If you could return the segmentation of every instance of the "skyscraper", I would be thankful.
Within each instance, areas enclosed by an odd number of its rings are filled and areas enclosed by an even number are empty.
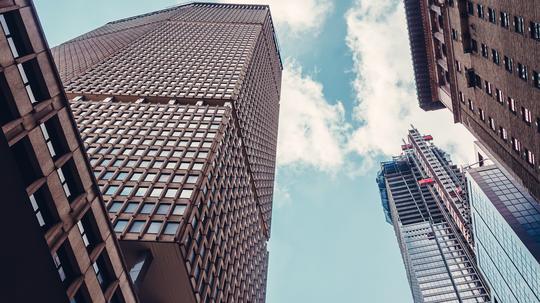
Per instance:
[[[131,276],[142,302],[264,302],[265,296],[268,255],[266,244],[270,236],[272,203],[282,65],[268,6],[197,3],[178,6],[164,10],[113,22],[56,47],[52,51],[68,95],[98,183],[103,193],[111,221],[125,256]]]
[[[452,164],[447,154],[431,143],[432,136],[422,136],[415,128],[409,131],[408,142],[402,146],[403,154],[387,162],[383,162],[377,180],[387,221],[393,225],[402,255],[414,302],[489,302],[489,294],[475,264],[470,233],[470,222],[463,175],[456,166]]]
[[[536,101],[540,99],[540,63],[537,54],[540,49],[540,7],[533,1],[452,1],[404,0],[407,18],[413,63],[420,107],[427,110],[445,107],[453,111],[454,121],[461,123],[481,142],[485,145],[504,167],[535,196],[540,200],[540,109]]]
[[[3,208],[2,229],[7,237],[4,244],[3,289],[2,302],[136,302],[136,296],[111,225],[108,220],[106,211],[78,132],[51,55],[31,1],[0,1],[0,180],[1,201]]]
[[[479,145],[479,150],[484,154],[481,166],[467,170],[467,177],[469,198],[473,220],[473,234],[475,241],[475,253],[478,262],[478,266],[488,285],[494,302],[540,302],[540,204],[508,174],[502,169],[498,165],[484,148]]]

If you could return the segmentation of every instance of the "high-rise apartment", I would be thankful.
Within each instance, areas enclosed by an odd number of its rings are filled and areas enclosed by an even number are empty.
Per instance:
[[[54,48],[52,52],[69,98],[110,218],[124,254],[135,287],[143,302],[264,302],[265,296],[268,255],[266,245],[270,232],[282,65],[268,6],[194,3],[112,22]]]
[[[482,156],[481,166],[467,170],[468,191],[473,221],[473,236],[475,240],[475,252],[479,269],[490,288],[493,302],[540,302],[540,204],[534,198],[494,161],[492,156],[479,144],[478,148]]]
[[[383,206],[387,220],[393,225],[402,255],[414,302],[490,302],[488,290],[477,269],[471,244],[470,221],[463,174],[451,162],[448,155],[431,143],[432,136],[422,136],[415,128],[408,133],[408,142],[402,146],[403,154],[383,163],[377,178]]]
[[[1,0],[0,6],[0,180],[1,201],[3,208],[2,229],[7,237],[4,241],[4,286],[1,297],[3,302],[136,302],[136,296],[114,233],[89,163],[68,102],[31,1],[15,1]]]
[[[420,107],[427,110],[445,107],[452,110],[455,122],[461,123],[481,142],[485,145],[504,167],[538,199],[540,198],[540,108],[537,102],[540,98],[540,61],[537,54],[540,50],[540,6],[534,1],[496,1],[478,0],[471,1],[459,0],[438,1],[428,0],[404,0],[408,24],[413,63]]]

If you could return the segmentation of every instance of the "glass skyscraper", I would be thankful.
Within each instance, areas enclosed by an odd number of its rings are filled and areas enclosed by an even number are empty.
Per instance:
[[[473,233],[475,241],[475,251],[479,268],[489,285],[494,302],[520,302],[535,303],[540,302],[540,204],[510,177],[494,164],[471,169],[467,173],[468,187],[473,220]]]

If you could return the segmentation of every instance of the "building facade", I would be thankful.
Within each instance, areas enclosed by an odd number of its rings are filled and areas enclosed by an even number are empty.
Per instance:
[[[86,154],[58,74],[31,0],[0,1],[0,172],[3,212],[2,224],[7,236],[6,243],[10,247],[4,272],[7,287],[2,291],[2,299],[6,302],[66,302],[138,302],[117,241]]]
[[[387,162],[383,162],[377,178],[383,206],[387,220],[393,225],[404,262],[414,302],[490,302],[488,290],[478,272],[472,249],[470,235],[470,219],[466,216],[467,200],[463,199],[464,191],[464,182],[463,175],[451,162],[446,154],[431,143],[431,136],[422,136],[415,128],[409,131],[408,142],[402,146],[403,154]]]
[[[473,223],[473,234],[475,241],[475,254],[477,258],[479,268],[490,288],[493,302],[540,302],[540,210],[539,203],[532,196],[495,162],[487,160],[492,157],[485,152],[480,166],[467,171],[467,178]],[[486,151],[482,146],[478,146],[479,151]]]
[[[270,235],[282,64],[268,6],[197,3],[177,6],[164,10],[113,22],[58,46],[52,52],[62,79],[104,200],[138,294],[143,302],[227,302],[265,302],[268,255],[266,246]]]
[[[540,107],[536,101],[540,99],[540,63],[536,54],[540,51],[540,8],[535,1],[490,1],[484,0],[464,1],[404,0],[406,11],[415,77],[420,105],[425,110],[445,107],[452,111],[455,122],[461,123],[492,152],[501,164],[538,199],[540,194]]]

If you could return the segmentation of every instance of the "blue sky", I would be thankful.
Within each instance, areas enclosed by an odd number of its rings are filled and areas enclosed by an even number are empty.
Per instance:
[[[453,125],[450,114],[447,110],[424,114],[417,106],[403,8],[399,0],[263,0],[259,1],[241,0],[242,3],[254,2],[270,4],[277,29],[285,64],[281,105],[277,179],[274,203],[267,302],[412,302],[400,254],[392,227],[385,222],[375,181],[379,161],[399,153],[400,142],[411,122],[423,132],[434,134],[438,144],[450,151],[458,162],[466,162],[473,157],[472,139],[461,126]],[[54,46],[113,20],[165,8],[180,2],[172,0],[93,0],[34,0],[50,45]]]

